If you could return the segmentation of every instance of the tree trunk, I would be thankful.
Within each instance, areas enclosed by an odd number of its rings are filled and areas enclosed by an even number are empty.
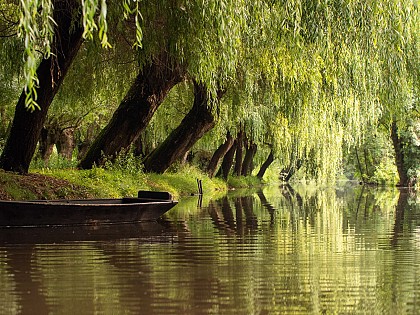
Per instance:
[[[251,141],[250,142],[246,148],[246,152],[242,167],[242,172],[240,173],[244,176],[248,176],[251,173],[252,169],[252,167],[253,159],[256,153],[257,149],[257,145]]]
[[[284,182],[288,182],[293,175],[300,169],[303,164],[303,160],[302,159],[298,159],[296,162],[296,163],[292,160],[289,166],[288,167],[283,169],[280,173],[280,180],[281,178]]]
[[[237,143],[235,161],[234,173],[236,176],[240,176],[241,175],[243,159],[243,150],[244,134],[242,130],[238,133],[237,138]]]
[[[77,141],[78,154],[77,159],[80,160],[85,156],[89,148],[93,142],[95,137],[99,132],[100,127],[98,123],[99,122],[93,122],[88,125],[85,136],[83,137],[80,131],[78,133],[76,143]]]
[[[46,162],[48,161],[53,151],[53,149],[55,142],[54,136],[50,130],[44,127],[45,128],[42,128],[39,140],[39,144],[38,148],[39,152],[39,155],[42,160]]]
[[[7,129],[7,122],[6,115],[5,106],[0,106],[0,138],[5,138]]]
[[[409,182],[409,179],[405,165],[403,147],[403,142],[401,138],[399,137],[398,132],[398,128],[395,120],[392,121],[391,130],[391,136],[393,144],[395,155],[395,162],[396,164],[399,177],[399,183],[396,185],[402,187],[407,187]]]
[[[66,159],[71,160],[72,158],[73,152],[75,148],[75,135],[74,137],[75,129],[73,128],[66,128],[68,129],[61,130],[59,137],[57,140],[56,144],[58,153],[60,155]]]
[[[230,171],[233,165],[234,158],[237,146],[237,141],[235,140],[234,139],[234,143],[225,155],[222,162],[221,169],[221,174],[220,174],[226,181],[227,179]]]
[[[262,179],[265,173],[268,168],[272,163],[274,160],[274,158],[273,151],[271,151],[265,162],[262,165],[257,175],[258,178]]]
[[[176,161],[183,157],[188,150],[208,131],[214,127],[215,123],[214,117],[209,106],[209,95],[206,87],[202,84],[194,83],[194,103],[192,108],[184,118],[179,126],[167,137],[163,143],[158,146],[155,150],[148,155],[144,161],[145,172],[163,173]]]
[[[233,144],[234,140],[230,133],[228,131],[227,134],[225,142],[219,146],[219,147],[215,152],[212,157],[208,165],[207,170],[209,177],[213,177],[216,173],[218,169],[220,162],[224,157],[228,151],[229,151]]]
[[[0,159],[0,168],[5,170],[23,173],[27,173],[39,139],[41,131],[45,121],[48,110],[63,80],[83,41],[82,37],[83,29],[79,26],[79,21],[75,21],[73,18],[75,12],[79,11],[80,7],[79,1],[74,0],[58,1],[54,1],[54,19],[57,24],[55,26],[54,41],[52,45],[52,53],[50,58],[42,60],[37,70],[37,74],[39,81],[39,85],[37,89],[37,102],[41,109],[29,112],[25,106],[26,93],[23,91],[17,103],[11,130]]]
[[[355,149],[355,153],[358,166],[360,174],[362,184],[363,183],[365,182],[365,178],[364,174],[360,160],[358,152],[357,147]]]
[[[176,65],[172,64],[171,60],[164,53],[152,60],[150,64],[145,65],[140,73],[137,77],[108,124],[101,132],[95,140],[78,166],[84,169],[90,169],[94,164],[101,165],[103,157],[113,157],[123,149],[127,148],[138,138],[140,134],[147,126],[154,114],[169,92],[175,85],[183,80],[184,76],[183,71]]]

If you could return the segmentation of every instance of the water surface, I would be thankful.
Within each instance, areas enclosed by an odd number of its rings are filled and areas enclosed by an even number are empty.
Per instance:
[[[258,191],[236,192],[215,200],[205,200],[200,206],[196,197],[184,199],[158,223],[80,227],[0,229],[0,314],[413,314],[420,313],[420,211],[415,195],[395,190],[374,190],[350,187],[316,190],[286,187],[269,187]]]

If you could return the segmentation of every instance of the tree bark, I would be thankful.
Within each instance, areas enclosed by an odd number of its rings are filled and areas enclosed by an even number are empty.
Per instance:
[[[6,115],[5,106],[0,106],[0,137],[4,139],[7,133],[7,122]]]
[[[127,148],[138,138],[140,134],[147,126],[156,111],[172,88],[184,79],[184,74],[180,67],[173,64],[167,55],[163,53],[156,58],[152,60],[150,64],[145,65],[140,73],[137,77],[108,124],[97,137],[80,163],[79,167],[85,169],[91,168],[94,164],[101,165],[103,162],[102,157],[113,157],[123,149]]]
[[[234,143],[225,155],[222,162],[221,169],[221,175],[226,181],[227,179],[230,171],[233,165],[234,159],[235,154],[237,146],[237,142],[238,141],[234,140]]]
[[[405,160],[403,149],[403,142],[401,138],[399,137],[398,132],[398,128],[395,120],[392,121],[391,130],[391,136],[393,144],[395,155],[395,162],[396,164],[399,177],[399,181],[397,185],[398,186],[403,187],[407,187],[409,183],[409,178],[407,172],[407,170],[405,164]]]
[[[238,133],[237,138],[237,143],[235,161],[234,173],[236,176],[240,176],[241,175],[243,159],[243,150],[244,134],[242,130]]]
[[[242,169],[241,174],[244,176],[248,176],[251,172],[252,171],[252,167],[253,159],[256,153],[257,149],[257,145],[251,141],[250,141],[246,149],[246,152],[244,160],[242,165]]]
[[[230,133],[228,131],[227,134],[225,142],[219,146],[219,147],[215,152],[212,157],[208,165],[207,170],[209,177],[213,177],[216,173],[218,169],[220,162],[224,157],[228,151],[229,151],[233,144],[234,140]]]
[[[63,130],[62,129],[56,143],[58,154],[66,159],[71,160],[72,158],[73,152],[76,146],[75,141],[75,129],[73,128],[67,128]]]
[[[166,138],[164,142],[148,155],[144,161],[144,168],[146,172],[164,173],[173,163],[183,157],[188,150],[208,131],[214,127],[215,123],[214,117],[209,106],[209,95],[206,87],[202,84],[194,83],[194,103],[192,108],[184,118],[179,126]]]
[[[43,161],[47,162],[52,154],[55,141],[53,133],[48,129],[44,127],[45,128],[42,128],[39,140],[39,144],[38,148],[40,157]]]
[[[257,175],[258,178],[262,179],[265,173],[268,168],[272,163],[274,160],[274,158],[273,151],[271,151],[265,162],[264,162],[260,168],[260,169]]]
[[[37,70],[37,74],[39,81],[37,92],[38,97],[37,102],[41,109],[29,112],[25,106],[25,101],[26,95],[24,91],[21,94],[15,109],[15,113],[11,129],[2,154],[0,158],[0,168],[9,171],[24,173],[28,172],[29,166],[35,151],[38,140],[49,108],[59,88],[83,41],[82,36],[83,30],[79,22],[74,20],[73,13],[80,10],[80,2],[75,0],[59,1],[54,1],[54,19],[57,24],[55,26],[54,41],[52,45],[52,53],[50,58],[42,60]]]

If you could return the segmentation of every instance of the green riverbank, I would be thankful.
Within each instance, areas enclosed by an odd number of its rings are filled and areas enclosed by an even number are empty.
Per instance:
[[[161,174],[148,174],[140,171],[97,168],[89,170],[65,169],[33,169],[28,175],[21,175],[0,170],[0,199],[7,200],[49,199],[94,198],[117,198],[125,196],[135,196],[139,190],[169,191],[176,199],[198,193],[197,179],[201,181],[204,194],[208,195],[225,194],[230,188],[241,188],[261,185],[260,181],[254,177],[247,177],[231,178],[227,182],[219,178],[210,178],[195,168],[191,167],[184,167],[176,172]]]

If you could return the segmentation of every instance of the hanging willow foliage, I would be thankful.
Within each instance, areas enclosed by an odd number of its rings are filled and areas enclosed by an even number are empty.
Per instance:
[[[343,142],[349,145],[358,143],[369,125],[375,124],[378,118],[386,112],[401,113],[400,103],[418,95],[419,77],[419,18],[418,5],[415,0],[355,0],[329,1],[309,0],[243,1],[221,0],[175,1],[156,0],[141,2],[134,0],[112,1],[100,0],[83,0],[82,20],[85,38],[94,40],[97,31],[101,47],[112,47],[123,57],[133,57],[133,52],[121,51],[120,42],[129,41],[136,49],[136,61],[141,66],[165,49],[171,59],[186,67],[189,77],[205,84],[213,95],[220,87],[228,91],[222,101],[214,108],[220,123],[209,137],[204,137],[199,146],[213,149],[218,144],[215,139],[222,141],[228,128],[234,134],[241,125],[250,137],[261,146],[268,142],[276,148],[277,157],[294,155],[307,160],[317,171],[307,171],[311,175],[321,178],[332,177],[339,167]],[[48,56],[51,47],[54,25],[51,18],[54,0],[22,0],[20,34],[24,40],[26,57],[25,76],[28,105],[32,109],[36,107],[36,66],[40,58],[35,51],[41,51]],[[92,80],[98,80],[96,97],[101,92],[101,84],[108,93],[118,84],[119,73],[113,75],[111,63],[106,74],[100,77],[92,75]],[[156,137],[163,137],[168,128],[168,119],[158,118],[153,121]],[[52,22],[48,26],[39,20]]]
[[[21,0],[21,12],[19,28],[19,36],[23,37],[26,59],[24,69],[25,87],[26,97],[25,104],[32,111],[39,107],[36,103],[37,94],[36,89],[38,82],[36,71],[38,64],[37,50],[43,51],[44,55],[43,57],[47,58],[50,56],[51,48],[51,44],[53,36],[53,23],[54,23],[52,15],[53,9],[53,4],[51,0]],[[45,23],[37,23],[40,18]]]
[[[49,58],[51,55],[51,50],[54,40],[54,28],[55,22],[53,18],[54,4],[55,0],[21,0],[21,7],[19,29],[19,36],[23,39],[25,60],[24,67],[24,87],[26,94],[26,98],[25,103],[27,108],[32,111],[39,107],[36,102],[37,96],[38,79],[36,72],[40,58]],[[103,48],[110,48],[111,45],[108,39],[107,0],[81,0],[82,6],[82,22],[84,29],[83,37],[91,41],[96,31]],[[138,1],[132,0],[125,0],[122,5],[124,9],[124,16],[127,17],[131,14],[135,15],[137,31],[135,46],[141,47],[142,35],[141,24],[137,22],[140,16],[141,18]],[[130,5],[132,1],[135,5],[135,8],[131,10]],[[80,23],[76,20],[75,23]]]

